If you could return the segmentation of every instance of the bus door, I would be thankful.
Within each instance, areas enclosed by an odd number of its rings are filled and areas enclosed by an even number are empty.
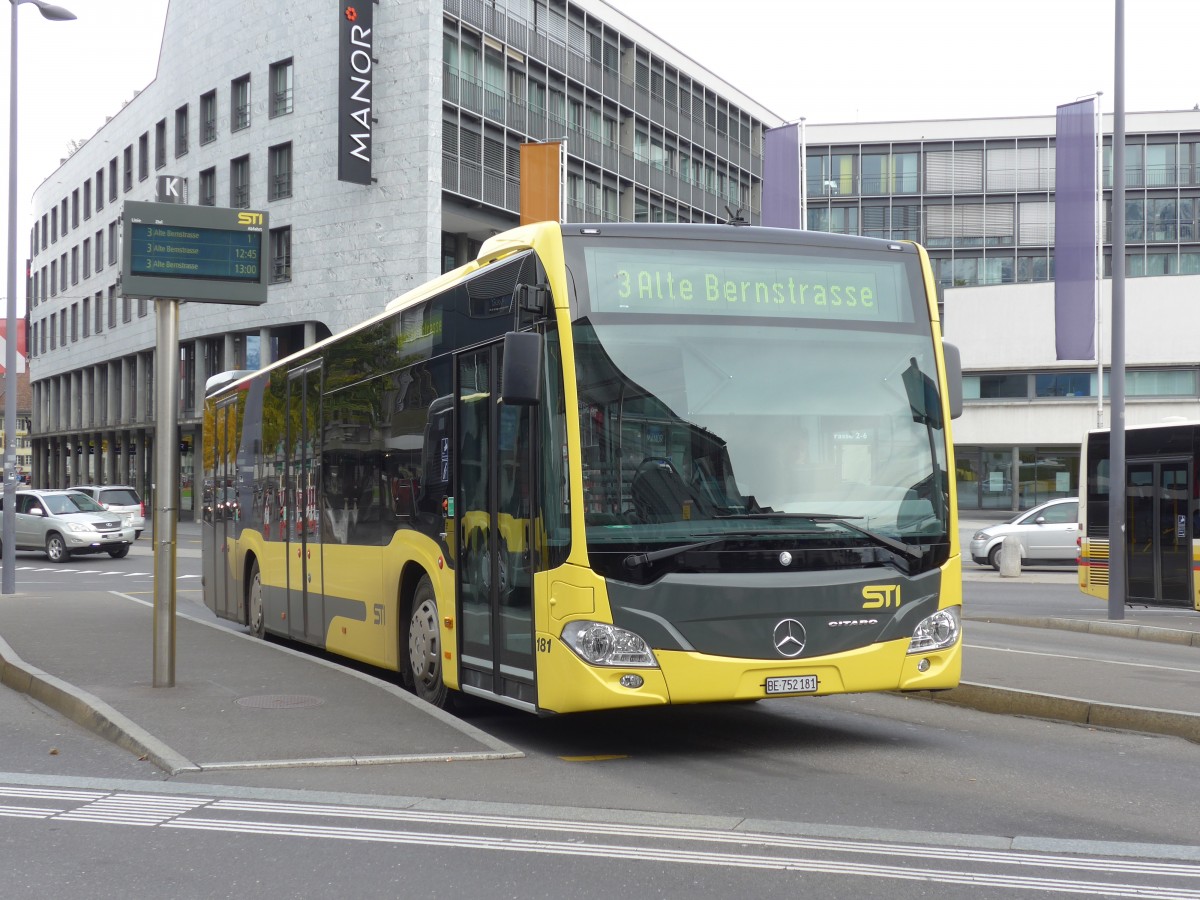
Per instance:
[[[248,620],[236,587],[230,554],[230,542],[236,535],[236,520],[224,498],[236,496],[237,486],[236,460],[239,431],[237,397],[231,397],[216,408],[212,424],[213,432],[208,444],[212,447],[211,467],[204,474],[202,493],[202,526],[205,597],[208,606],[220,617],[244,623]]]
[[[324,645],[325,629],[323,597],[322,552],[318,506],[322,377],[322,362],[317,360],[289,373],[287,387],[287,454],[285,527],[288,563],[288,635],[293,638]]]
[[[1189,607],[1193,604],[1191,583],[1192,561],[1192,525],[1190,515],[1190,496],[1189,465],[1186,459],[1174,460],[1131,460],[1127,465],[1127,515],[1126,522],[1127,544],[1128,599]]]
[[[462,686],[524,703],[535,703],[532,633],[531,522],[533,469],[532,408],[499,404],[502,343],[457,355],[455,368],[456,440],[457,598]]]

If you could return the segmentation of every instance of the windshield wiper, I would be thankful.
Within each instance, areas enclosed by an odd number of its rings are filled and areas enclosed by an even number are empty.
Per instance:
[[[911,574],[916,563],[919,563],[926,553],[926,548],[921,545],[910,544],[852,523],[850,519],[861,519],[861,516],[850,516],[826,513],[762,512],[726,515],[715,517],[725,519],[799,518],[819,522],[831,522],[866,538],[879,547],[891,551],[890,558],[894,563],[901,563],[905,574]]]
[[[657,561],[674,557],[695,550],[702,549],[734,539],[750,537],[785,536],[794,536],[797,532],[793,530],[767,530],[757,529],[750,531],[741,531],[717,534],[711,533],[696,535],[707,539],[700,541],[666,548],[645,553],[630,554],[624,558],[623,563],[627,568],[636,568]]]
[[[724,542],[728,539],[729,535],[723,535],[702,541],[689,544],[679,545],[646,553],[632,554],[625,557],[623,564],[628,568],[633,569],[660,560],[670,558],[694,550],[700,549]]]

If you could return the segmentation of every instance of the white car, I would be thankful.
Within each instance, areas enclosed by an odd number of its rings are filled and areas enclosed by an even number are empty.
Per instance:
[[[121,516],[125,525],[134,529],[135,539],[140,537],[145,527],[145,513],[144,504],[135,487],[125,485],[77,485],[70,489],[87,494],[107,510]]]
[[[107,510],[84,493],[72,490],[22,490],[15,493],[15,520],[13,530],[16,550],[42,550],[52,562],[61,563],[78,554],[106,553],[116,560],[127,556],[135,537],[133,528],[124,524],[120,516]],[[0,524],[9,513],[0,498]]]
[[[1074,498],[1059,498],[1044,503],[1020,514],[1008,522],[987,527],[976,532],[970,542],[971,557],[975,563],[1000,568],[999,552],[1004,541],[1009,535],[1015,535],[1020,542],[1022,565],[1055,564],[1067,564],[1076,561],[1078,554],[1078,500]]]

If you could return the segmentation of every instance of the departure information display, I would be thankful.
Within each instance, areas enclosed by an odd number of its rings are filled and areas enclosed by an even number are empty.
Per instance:
[[[121,253],[122,292],[128,297],[254,305],[265,304],[271,268],[268,212],[262,211],[158,202],[128,201],[124,202]]]
[[[222,279],[255,282],[260,281],[262,258],[262,232],[238,231],[197,227],[188,228],[162,225],[132,223],[131,270],[132,274],[166,277]]]

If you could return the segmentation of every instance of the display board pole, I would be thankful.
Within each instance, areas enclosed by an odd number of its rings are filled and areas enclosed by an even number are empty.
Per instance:
[[[153,687],[173,687],[175,682],[176,552],[178,500],[179,490],[177,432],[179,385],[179,300],[155,298],[157,331],[155,373],[156,402],[155,417],[153,514],[154,584],[153,630]]]

